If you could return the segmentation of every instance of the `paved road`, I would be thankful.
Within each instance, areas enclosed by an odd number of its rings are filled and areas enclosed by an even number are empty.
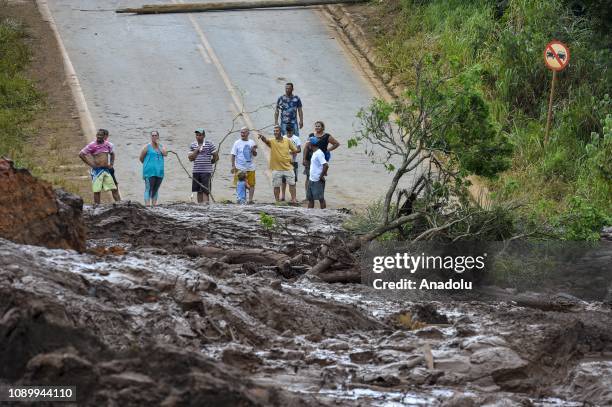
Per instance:
[[[205,127],[210,140],[218,145],[232,125],[232,119],[244,104],[246,112],[272,104],[284,90],[284,82],[291,81],[304,104],[305,125],[300,138],[304,141],[315,120],[324,120],[328,131],[343,144],[332,156],[327,196],[331,206],[360,206],[381,195],[388,183],[388,176],[382,168],[373,165],[360,148],[348,150],[347,141],[360,126],[355,114],[375,96],[374,90],[336,39],[332,30],[316,9],[275,9],[206,13],[137,16],[115,13],[113,9],[141,3],[132,1],[48,0],[48,4],[80,81],[95,126],[109,129],[117,150],[116,169],[124,198],[141,200],[144,188],[138,154],[151,129],[160,129],[162,141],[171,149],[178,152],[187,166],[186,153],[196,127]],[[166,162],[166,175],[161,192],[161,201],[189,200],[191,183],[172,155]],[[230,165],[229,150],[238,133],[229,136],[221,146],[221,159],[213,187],[216,199],[233,198],[229,173]],[[256,201],[272,201],[272,194],[265,156],[257,157],[258,170]],[[245,122],[236,121],[236,129],[245,124],[252,128],[261,128],[273,124],[273,109],[269,107],[248,115]],[[298,198],[305,198],[302,186],[298,191]],[[299,185],[303,185],[304,176],[300,174]]]

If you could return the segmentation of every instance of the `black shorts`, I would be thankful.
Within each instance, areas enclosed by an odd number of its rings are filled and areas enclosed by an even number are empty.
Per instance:
[[[116,186],[118,186],[118,183],[116,179],[115,174],[114,168],[109,168],[108,171],[110,174]]]
[[[204,193],[209,194],[210,192],[210,183],[211,173],[193,173],[192,188],[192,192]]]
[[[320,201],[324,199],[325,182],[319,181],[309,181],[306,193],[308,201],[313,201],[318,200]]]

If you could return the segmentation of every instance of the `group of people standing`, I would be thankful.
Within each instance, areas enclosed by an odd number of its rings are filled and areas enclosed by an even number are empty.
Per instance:
[[[285,201],[287,186],[289,187],[290,204],[298,205],[296,190],[300,153],[304,169],[306,198],[310,209],[319,201],[321,208],[325,208],[325,183],[332,151],[339,147],[339,142],[325,131],[325,124],[321,121],[315,122],[313,131],[302,146],[299,133],[303,126],[302,102],[298,96],[293,94],[293,84],[288,82],[285,86],[285,93],[278,98],[275,111],[273,137],[269,138],[257,131],[257,136],[270,150],[269,168],[272,172],[272,182],[276,202]],[[121,200],[113,167],[115,156],[113,144],[108,141],[108,130],[100,129],[96,136],[96,140],[86,146],[79,154],[82,160],[90,166],[95,204],[100,203],[100,191],[112,191],[115,201]],[[234,176],[233,184],[236,188],[236,201],[241,204],[253,203],[256,183],[256,168],[254,159],[258,153],[258,145],[250,136],[250,130],[244,126],[240,131],[240,138],[234,142],[231,151],[231,171]],[[192,184],[192,192],[197,195],[197,203],[209,203],[211,179],[215,164],[219,159],[217,148],[212,142],[205,140],[206,134],[204,128],[197,128],[195,132],[195,141],[191,143],[187,157],[193,163]],[[151,142],[143,147],[139,158],[143,166],[143,177],[145,184],[144,205],[156,206],[160,188],[164,175],[164,158],[168,153],[167,148],[160,143],[160,133],[154,130],[151,134]]]

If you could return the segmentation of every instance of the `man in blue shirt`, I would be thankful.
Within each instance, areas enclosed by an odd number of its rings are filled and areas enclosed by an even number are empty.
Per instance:
[[[293,84],[288,82],[285,86],[285,94],[280,96],[277,101],[274,119],[275,126],[279,124],[279,112],[281,117],[280,126],[282,135],[286,135],[286,130],[288,126],[293,126],[295,136],[299,136],[299,131],[303,126],[303,120],[302,103],[299,97],[293,94]],[[297,119],[299,115],[299,124]]]

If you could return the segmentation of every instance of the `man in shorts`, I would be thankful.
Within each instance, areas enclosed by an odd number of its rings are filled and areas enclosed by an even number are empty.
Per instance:
[[[294,134],[292,127],[288,127],[285,137],[293,142],[297,149],[297,153],[301,153],[301,142],[299,137]],[[294,170],[296,184],[298,179],[298,154],[292,154],[292,162]],[[281,190],[281,201],[285,201],[287,183],[284,177]]]
[[[319,140],[315,137],[311,137],[309,141],[313,153],[310,161],[309,178],[307,189],[308,208],[314,208],[315,200],[319,201],[321,210],[326,208],[326,204],[324,196],[325,186],[325,179],[329,166],[325,158],[325,155],[321,149],[317,146]]]
[[[92,187],[94,198],[94,204],[100,204],[100,196],[102,191],[111,191],[114,201],[120,201],[120,197],[115,183],[109,170],[112,166],[109,162],[110,155],[114,154],[111,144],[104,140],[109,131],[100,128],[96,134],[96,140],[90,143],[80,151],[79,156],[87,165],[91,167]]]
[[[188,155],[189,161],[193,162],[192,187],[192,192],[197,193],[197,202],[209,204],[210,186],[211,177],[213,170],[213,165],[218,159],[218,153],[214,144],[205,140],[205,131],[202,127],[195,130],[196,140],[190,146],[190,151]]]
[[[299,131],[303,126],[303,118],[302,103],[300,97],[293,94],[293,84],[288,82],[285,86],[285,94],[280,96],[277,100],[274,118],[274,123],[279,125],[279,113],[280,115],[280,126],[282,135],[285,135],[288,128],[292,126],[295,135],[299,136]],[[299,117],[299,124],[298,121],[298,115]]]
[[[255,175],[255,165],[253,157],[257,156],[257,145],[255,141],[249,138],[250,133],[248,127],[242,127],[240,131],[240,139],[236,140],[231,149],[231,158],[232,172],[234,175],[233,185],[236,186],[238,181],[238,173],[243,172],[246,176],[246,181],[249,186],[249,194],[248,203],[252,205],[254,196],[256,176]]]
[[[280,191],[282,184],[284,178],[289,186],[292,204],[297,204],[296,197],[296,193],[294,169],[292,162],[292,154],[296,154],[298,150],[292,141],[282,136],[280,126],[276,125],[274,128],[274,138],[268,139],[260,133],[259,138],[270,148],[271,152],[270,156],[269,167],[272,171],[274,194],[276,202],[280,202]]]

